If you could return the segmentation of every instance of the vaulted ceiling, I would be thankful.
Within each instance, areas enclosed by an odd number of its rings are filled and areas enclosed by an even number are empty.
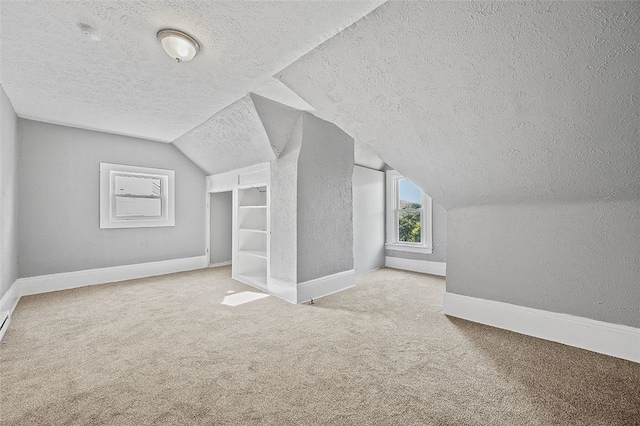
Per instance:
[[[0,80],[19,117],[167,142],[171,142],[269,81],[271,76],[374,9],[382,0],[354,1],[200,1],[186,0],[6,1],[0,2],[2,54]],[[156,32],[166,28],[180,29],[194,36],[203,48],[192,62],[177,64],[165,54],[156,38]],[[96,43],[80,32],[79,22],[98,29],[101,40]]]
[[[371,149],[392,167],[398,169],[447,208],[485,204],[601,200],[640,197],[640,2],[560,2],[389,2],[299,60],[276,76],[317,109],[315,114],[334,123]]]
[[[278,2],[132,1],[88,2],[2,2],[2,65],[0,79],[19,116],[173,143],[209,174],[277,158],[301,109],[333,122],[356,139],[356,154],[381,168],[386,163],[403,173],[447,208],[483,204],[640,198],[640,4],[636,2],[387,2]],[[163,53],[154,34],[164,27],[176,27],[197,37],[204,49],[191,63],[175,64]],[[100,29],[102,40],[96,43],[83,36],[76,26],[80,21]]]

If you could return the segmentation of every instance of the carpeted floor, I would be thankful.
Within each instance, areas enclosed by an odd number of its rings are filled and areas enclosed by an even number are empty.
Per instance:
[[[255,290],[231,279],[229,266],[26,297],[19,302],[8,331],[0,345],[0,416],[2,424],[129,425],[176,424],[257,425],[544,425],[640,425],[640,365],[602,355],[444,316],[440,311],[445,279],[420,274],[384,269],[358,277],[358,287],[316,301],[314,305],[293,305],[271,296],[230,307]]]

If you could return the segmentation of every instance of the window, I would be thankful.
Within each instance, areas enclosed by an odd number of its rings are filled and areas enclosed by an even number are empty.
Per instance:
[[[432,254],[432,202],[430,197],[422,192],[416,185],[395,171],[391,170],[386,172],[387,192],[387,209],[386,213],[387,221],[387,229],[386,248],[390,250]]]
[[[174,179],[174,171],[170,170],[148,168],[104,163],[100,163],[100,229],[115,228],[152,227],[175,226]]]

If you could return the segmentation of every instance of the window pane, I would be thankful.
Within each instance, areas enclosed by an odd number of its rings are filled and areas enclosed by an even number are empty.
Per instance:
[[[408,212],[398,211],[398,241],[400,242],[421,243],[421,212],[412,211]]]
[[[142,217],[161,217],[161,199],[155,198],[140,198],[120,197],[116,197],[116,203],[115,208],[116,217],[129,217],[133,216]]]
[[[398,182],[398,209],[405,209],[407,208],[414,209],[422,208],[422,193],[420,189],[407,179],[400,179]]]
[[[159,197],[161,192],[160,193],[161,178],[151,178],[131,176],[116,176],[116,195],[155,196]]]

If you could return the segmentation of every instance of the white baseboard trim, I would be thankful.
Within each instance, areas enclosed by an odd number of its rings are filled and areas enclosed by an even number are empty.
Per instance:
[[[134,279],[204,268],[209,264],[206,256],[198,256],[196,257],[186,258],[119,266],[70,272],[23,278],[17,280],[20,296],[30,295],[63,290],[86,286]]]
[[[86,270],[29,277],[17,279],[0,300],[0,325],[4,320],[6,311],[9,317],[0,331],[0,341],[7,329],[13,312],[20,298],[24,296],[76,288],[80,287],[128,280],[205,268],[208,264],[208,256],[197,256],[195,257],[169,260]]]
[[[355,286],[356,274],[354,269],[338,273],[299,283],[292,282],[272,277],[268,277],[268,293],[292,303],[303,303],[326,296]]]
[[[292,303],[297,303],[297,287],[296,283],[291,282],[272,277],[269,277],[267,283],[268,292],[273,295],[280,298]]]
[[[312,299],[317,299],[355,286],[356,274],[354,269],[326,276],[300,283],[297,286],[297,303],[301,303],[306,302]]]
[[[385,259],[385,266],[391,268],[411,271],[441,276],[446,276],[446,262],[436,262],[432,261],[408,259],[386,256]]]
[[[232,261],[230,260],[228,261],[220,262],[212,264],[209,264],[208,267],[211,268],[219,267],[223,266],[227,266],[232,264]]]
[[[443,313],[452,316],[528,335],[640,363],[640,329],[628,326],[608,323],[582,317],[536,309],[495,301],[460,295],[446,292],[443,301]]]

